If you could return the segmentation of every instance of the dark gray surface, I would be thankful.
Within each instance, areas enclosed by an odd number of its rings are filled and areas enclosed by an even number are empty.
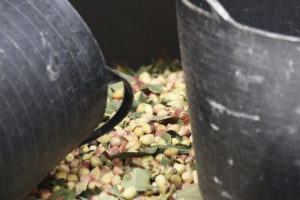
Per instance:
[[[196,157],[199,183],[203,196],[205,200],[300,200],[300,194],[300,83],[300,38],[280,35],[246,27],[234,22],[218,2],[214,0],[208,0],[213,6],[212,13],[204,11],[198,7],[193,6],[188,0],[177,0],[178,23],[180,43],[183,68],[185,73]],[[280,8],[274,5],[277,1],[252,1],[248,11],[244,9],[248,4],[237,1],[223,1],[230,11],[234,13],[238,20],[268,30],[275,30],[293,35],[297,33],[300,22],[298,12],[296,8],[300,6],[300,1],[283,1]],[[276,10],[279,16],[273,17]],[[198,0],[198,5],[205,0]]]
[[[173,58],[179,58],[178,35],[177,37],[175,0],[128,0],[124,1],[116,0],[70,0],[70,1],[90,27],[99,44],[107,62],[110,66],[113,61],[119,63],[123,62],[136,69],[141,65],[150,63],[153,59],[165,54]]]
[[[120,76],[105,67],[104,59],[91,33],[76,12],[66,0],[13,0],[2,0],[0,6],[0,115],[0,199],[13,200],[18,199],[27,193],[35,186],[75,147],[90,136],[101,120],[105,108],[107,93],[107,86],[110,81],[116,80],[121,81]],[[101,130],[108,130],[121,121],[129,111],[133,97],[128,81],[125,85],[127,99],[118,115]]]

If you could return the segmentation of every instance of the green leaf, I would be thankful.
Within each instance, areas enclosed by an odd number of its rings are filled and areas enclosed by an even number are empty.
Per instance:
[[[134,113],[130,113],[130,119],[133,119],[140,118],[142,114],[146,113],[144,112],[132,112]]]
[[[145,152],[146,152],[150,154],[155,154],[157,151],[159,147],[160,146],[157,145],[148,147],[146,146],[142,147],[144,151]]]
[[[62,188],[60,189],[51,196],[51,200],[57,200],[57,198],[61,197],[65,200],[74,200],[76,196],[75,192],[76,191],[72,190]]]
[[[182,137],[176,132],[172,130],[170,130],[166,132],[171,135],[172,138],[177,138],[180,142]]]
[[[114,185],[112,189],[112,193],[119,197],[120,195],[121,197],[121,194],[117,186],[118,185]]]
[[[191,148],[191,147],[186,145],[180,144],[176,144],[175,147],[178,148],[180,154],[186,154],[190,152]]]
[[[65,200],[74,200],[76,196],[75,192],[73,191],[75,190],[68,190],[70,191],[66,193],[64,199]]]
[[[181,139],[181,137],[176,131],[170,130],[166,132],[171,135],[172,138],[176,137],[180,137]]]
[[[175,147],[179,150],[179,154],[186,154],[190,152],[191,148],[191,147],[185,145],[179,144],[174,145],[170,144],[166,144],[168,145],[157,145],[150,147],[153,148],[157,148],[160,150],[157,152],[162,153],[167,149],[171,147]]]
[[[180,127],[184,125],[184,123],[182,119],[179,119],[177,122],[177,123]]]
[[[124,172],[124,174],[126,174],[132,172],[133,172],[133,168],[132,168],[128,166],[125,166],[121,167]]]
[[[64,179],[58,179],[56,180],[52,180],[48,182],[47,181],[47,185],[46,183],[47,187],[49,187],[49,188],[57,185],[61,187],[65,187],[64,186],[66,182]]]
[[[108,86],[107,95],[110,103],[112,100],[113,89],[110,87],[109,88]]]
[[[101,161],[105,163],[105,166],[110,167],[108,168],[112,169],[112,166],[110,162],[109,163],[109,159],[108,161],[107,158],[102,154],[103,155],[99,155],[101,156],[99,157]]]
[[[114,185],[112,189],[112,194],[116,195],[118,198],[123,200],[123,197],[122,197],[120,192],[117,186],[118,185]]]
[[[198,186],[198,184],[193,184],[189,186],[183,190],[179,191],[177,194],[176,200],[203,200],[202,196],[200,192],[200,190]]]
[[[119,64],[116,68],[116,70],[123,73],[123,76],[126,75],[131,77],[134,76],[135,73],[132,71],[132,69],[126,66],[120,65]]]
[[[171,102],[172,102],[172,100],[165,98],[164,98],[160,101],[162,102],[160,103],[165,105]]]
[[[169,163],[169,159],[168,159],[164,156],[163,156],[161,161],[160,164],[161,165],[165,166],[166,167],[167,167]]]
[[[98,194],[100,194],[102,192],[100,188],[96,187],[95,187],[94,191]]]
[[[133,112],[135,112],[139,104],[139,101],[135,100],[134,100],[130,111]]]
[[[191,164],[191,170],[196,170],[196,163],[194,162],[192,163]]]
[[[90,199],[91,196],[99,194],[101,191],[100,189],[96,187],[94,190],[90,189],[89,188],[81,193],[80,196],[85,198]]]
[[[123,88],[123,82],[119,82],[115,83],[108,86],[114,91],[119,90],[117,89]]]
[[[121,104],[121,102],[119,101],[115,101],[117,102],[110,102],[108,103],[106,108],[105,113],[109,114],[113,113],[113,112],[118,110]]]
[[[163,134],[162,137],[166,142],[167,144],[171,144],[172,142],[172,138],[170,134],[166,132],[166,133]]]
[[[139,104],[142,103],[149,103],[147,96],[144,92],[141,91],[140,96],[138,100]]]
[[[124,187],[127,188],[132,186],[136,188],[138,192],[143,192],[149,190],[150,190],[154,187],[150,185],[150,172],[147,170],[146,170],[139,168],[134,168],[132,173],[131,173],[124,175],[123,180]]]
[[[138,71],[136,72],[136,76],[138,76],[142,73],[146,71],[149,72],[150,71],[150,67],[148,65],[148,67],[144,65],[140,66]]]
[[[169,144],[165,145],[155,145],[150,147],[144,146],[142,147],[143,151],[144,152],[124,152],[111,156],[111,159],[120,158],[122,159],[125,158],[139,157],[143,156],[156,154],[158,151],[158,149],[160,153],[163,153],[167,148],[174,147],[178,148],[179,152],[179,154],[184,154],[189,153],[191,148],[188,146],[180,144],[173,145]],[[170,138],[171,136],[167,133],[166,137],[169,138],[166,140],[171,140]],[[100,158],[101,160],[101,155]],[[168,135],[170,136],[167,136]]]
[[[101,143],[104,148],[107,149],[108,149],[108,143]]]
[[[122,77],[126,79],[130,84],[133,84],[133,76],[125,74],[122,74]]]
[[[132,112],[135,112],[137,107],[138,107],[139,104],[144,103],[149,103],[149,102],[146,95],[141,91],[139,99],[134,101],[132,106],[131,109]]]
[[[159,85],[150,84],[146,85],[141,86],[142,91],[144,89],[148,89],[152,92],[158,94],[160,94],[164,92],[164,91]]]

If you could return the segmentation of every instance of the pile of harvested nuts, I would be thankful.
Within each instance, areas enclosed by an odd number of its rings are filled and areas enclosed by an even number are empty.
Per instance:
[[[197,182],[194,151],[192,147],[192,136],[184,83],[183,74],[178,60],[172,61],[161,59],[148,66],[142,66],[139,71],[135,73],[124,67],[117,67],[121,72],[126,73],[126,77],[131,81],[135,99],[130,113],[119,125],[109,132],[90,143],[79,147],[70,152],[39,186],[35,187],[27,197],[27,200],[41,199],[62,200],[80,199],[101,200],[133,199],[138,200],[159,200],[176,199],[176,193],[190,185]],[[109,86],[107,107],[102,124],[115,114],[121,104],[123,96],[123,86],[121,82]]]

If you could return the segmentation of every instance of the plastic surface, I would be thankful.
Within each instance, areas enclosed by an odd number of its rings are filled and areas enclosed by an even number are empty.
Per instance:
[[[0,6],[0,133],[0,198],[7,200],[20,198],[28,192],[46,176],[51,169],[75,147],[88,138],[101,120],[106,105],[107,85],[112,81],[125,81],[119,75],[105,67],[104,59],[95,40],[84,22],[66,0],[1,0]],[[128,112],[133,98],[129,83],[125,82],[125,98],[122,110],[117,113],[113,121],[103,128],[107,130],[120,121]]]
[[[234,0],[230,1],[202,0],[177,0],[177,11],[179,35],[182,60],[186,79],[188,100],[191,118],[199,181],[204,200],[300,200],[300,103],[300,38],[296,37],[299,33],[299,1],[242,1]],[[229,15],[233,13],[234,19]]]
[[[134,95],[130,84],[126,79],[120,72],[113,70],[109,68],[105,68],[108,70],[108,74],[110,82],[111,83],[122,81],[124,86],[124,94],[123,101],[119,109],[113,117],[107,122],[102,126],[94,131],[94,133],[90,135],[87,139],[83,141],[80,145],[90,142],[96,139],[101,136],[120,123],[127,115],[130,110],[133,103],[133,101]]]

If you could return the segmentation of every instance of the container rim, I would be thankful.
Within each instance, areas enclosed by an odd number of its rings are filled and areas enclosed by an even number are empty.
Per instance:
[[[220,18],[222,19],[226,22],[230,24],[234,27],[243,31],[251,32],[251,33],[259,35],[273,39],[281,40],[290,42],[299,43],[300,43],[300,37],[283,34],[269,31],[257,28],[240,23],[234,20],[227,11],[218,0],[205,0],[209,5],[212,9],[212,13],[208,12],[197,6],[189,0],[181,0],[184,5],[200,14],[204,15],[210,18]],[[212,15],[216,12],[217,16]]]

